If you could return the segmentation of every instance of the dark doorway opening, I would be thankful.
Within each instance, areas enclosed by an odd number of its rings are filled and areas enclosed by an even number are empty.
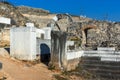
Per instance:
[[[47,67],[50,61],[50,49],[48,45],[44,43],[40,45],[40,61],[47,65]]]
[[[3,67],[3,66],[1,62],[0,63],[0,71]]]
[[[5,49],[10,55],[10,48],[4,48]]]

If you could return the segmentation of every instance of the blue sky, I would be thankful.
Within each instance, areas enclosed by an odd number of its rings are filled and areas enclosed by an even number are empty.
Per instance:
[[[29,6],[38,8],[42,8],[48,10],[52,13],[67,13],[75,15],[86,15],[88,17],[100,20],[106,19],[110,21],[120,21],[120,0],[7,0],[12,3],[13,3],[13,4],[18,6],[21,5]]]

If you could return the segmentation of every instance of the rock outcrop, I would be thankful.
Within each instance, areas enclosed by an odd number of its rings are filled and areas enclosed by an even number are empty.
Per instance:
[[[44,10],[39,8],[34,8],[26,6],[19,6],[18,5],[17,10],[23,14],[27,14],[26,13],[30,15],[39,15],[37,16],[44,15],[48,15],[49,13],[49,11],[48,10]]]
[[[12,25],[19,25],[20,26],[25,25],[26,22],[30,20],[29,19],[25,17],[17,10],[15,6],[9,3],[5,2],[0,2],[0,16],[8,18],[11,18],[12,22],[11,20]]]
[[[86,47],[84,48],[88,49],[89,46],[89,49],[96,49],[98,47],[116,47],[116,50],[119,50],[120,48],[119,49],[120,43],[120,23],[116,23],[104,21],[90,20],[91,21],[81,23],[81,26],[77,27],[70,27],[70,31],[68,32],[74,32],[75,35],[73,36],[78,36],[78,38],[82,40],[86,40],[84,47],[85,45]],[[85,35],[81,34],[84,32]],[[92,27],[87,27],[87,26],[91,26]],[[96,26],[96,28],[93,27]],[[83,28],[85,29],[82,29]]]

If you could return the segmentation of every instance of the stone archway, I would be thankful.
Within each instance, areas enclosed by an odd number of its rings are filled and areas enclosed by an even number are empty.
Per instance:
[[[81,28],[82,34],[82,42],[81,46],[85,46],[85,45],[87,41],[87,31],[90,29],[97,29],[97,27],[93,25],[87,25],[89,26],[85,26]]]

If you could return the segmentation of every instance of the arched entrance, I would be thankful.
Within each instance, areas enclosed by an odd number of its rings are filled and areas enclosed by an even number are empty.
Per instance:
[[[44,43],[42,43],[41,45],[40,43],[40,48],[41,52],[40,50],[41,55],[40,53],[41,59],[40,61],[47,65],[48,65],[48,64],[50,61],[50,49],[48,45]]]
[[[82,44],[81,45],[82,47],[86,45],[85,44],[87,43],[87,33],[89,29],[97,29],[97,27],[93,25],[89,25],[81,28],[82,34]]]

